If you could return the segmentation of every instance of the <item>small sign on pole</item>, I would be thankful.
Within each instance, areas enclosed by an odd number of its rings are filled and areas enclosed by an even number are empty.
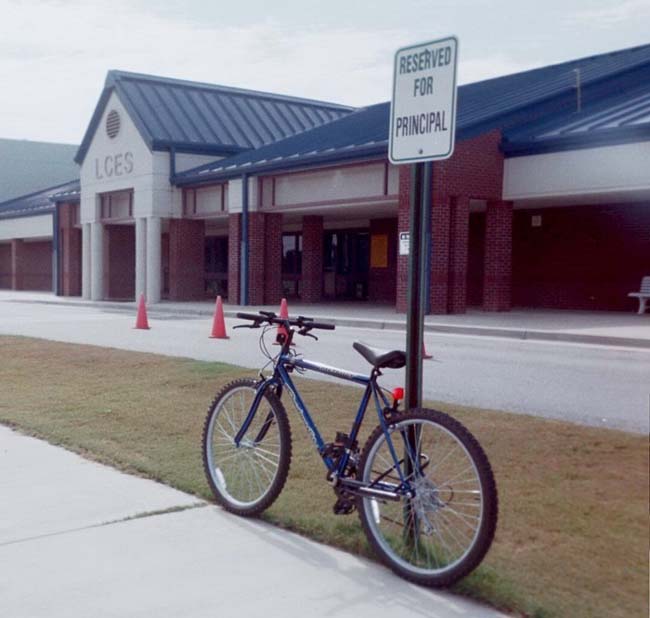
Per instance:
[[[449,158],[453,152],[456,114],[456,85],[458,40],[454,36],[402,48],[397,51],[395,57],[389,145],[389,160],[395,164],[422,162]]]
[[[403,255],[405,256],[409,254],[409,242],[410,236],[409,232],[400,232],[399,237],[399,255]]]

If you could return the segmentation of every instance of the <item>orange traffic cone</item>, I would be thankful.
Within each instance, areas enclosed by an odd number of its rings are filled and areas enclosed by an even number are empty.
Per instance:
[[[433,356],[427,353],[426,350],[424,339],[422,341],[422,358],[425,359],[431,359],[434,357]]]
[[[138,306],[135,329],[150,329],[148,322],[145,300],[144,294],[141,294]]]
[[[214,316],[212,330],[210,338],[225,339],[229,338],[226,333],[225,321],[224,316],[222,300],[221,296],[217,296]]]
[[[285,340],[288,335],[286,328],[282,325],[278,325],[276,337],[276,343],[281,344]],[[286,298],[282,298],[281,303],[279,314],[279,318],[289,318],[288,305]]]

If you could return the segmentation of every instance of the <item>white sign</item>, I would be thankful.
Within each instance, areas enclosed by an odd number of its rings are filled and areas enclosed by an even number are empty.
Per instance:
[[[456,116],[456,82],[458,41],[455,36],[399,49],[395,57],[389,145],[389,159],[394,164],[400,164],[443,159],[449,158],[453,154]]]
[[[410,232],[400,232],[399,235],[399,255],[408,255],[410,247]]]

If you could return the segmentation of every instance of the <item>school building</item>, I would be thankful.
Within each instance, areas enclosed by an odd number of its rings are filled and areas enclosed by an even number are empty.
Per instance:
[[[43,290],[95,300],[132,300],[144,292],[149,303],[207,299],[220,294],[235,304],[277,304],[283,295],[309,303],[346,300],[394,305],[399,312],[406,308],[407,258],[400,249],[399,234],[409,229],[409,169],[387,161],[390,103],[353,108],[332,103],[111,70],[75,158],[79,166],[79,179],[0,204],[0,288]],[[554,65],[459,87],[455,154],[448,160],[434,163],[429,295],[431,313],[461,313],[473,306],[488,311],[506,311],[513,307],[621,310],[636,308],[626,293],[637,290],[642,276],[650,274],[650,44]]]

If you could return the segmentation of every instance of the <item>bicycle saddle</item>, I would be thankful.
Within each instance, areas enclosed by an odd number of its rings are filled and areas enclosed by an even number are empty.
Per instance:
[[[377,368],[389,368],[398,369],[404,367],[406,363],[406,355],[404,351],[398,350],[385,350],[372,347],[358,341],[353,342],[353,348],[357,351],[372,365]]]

